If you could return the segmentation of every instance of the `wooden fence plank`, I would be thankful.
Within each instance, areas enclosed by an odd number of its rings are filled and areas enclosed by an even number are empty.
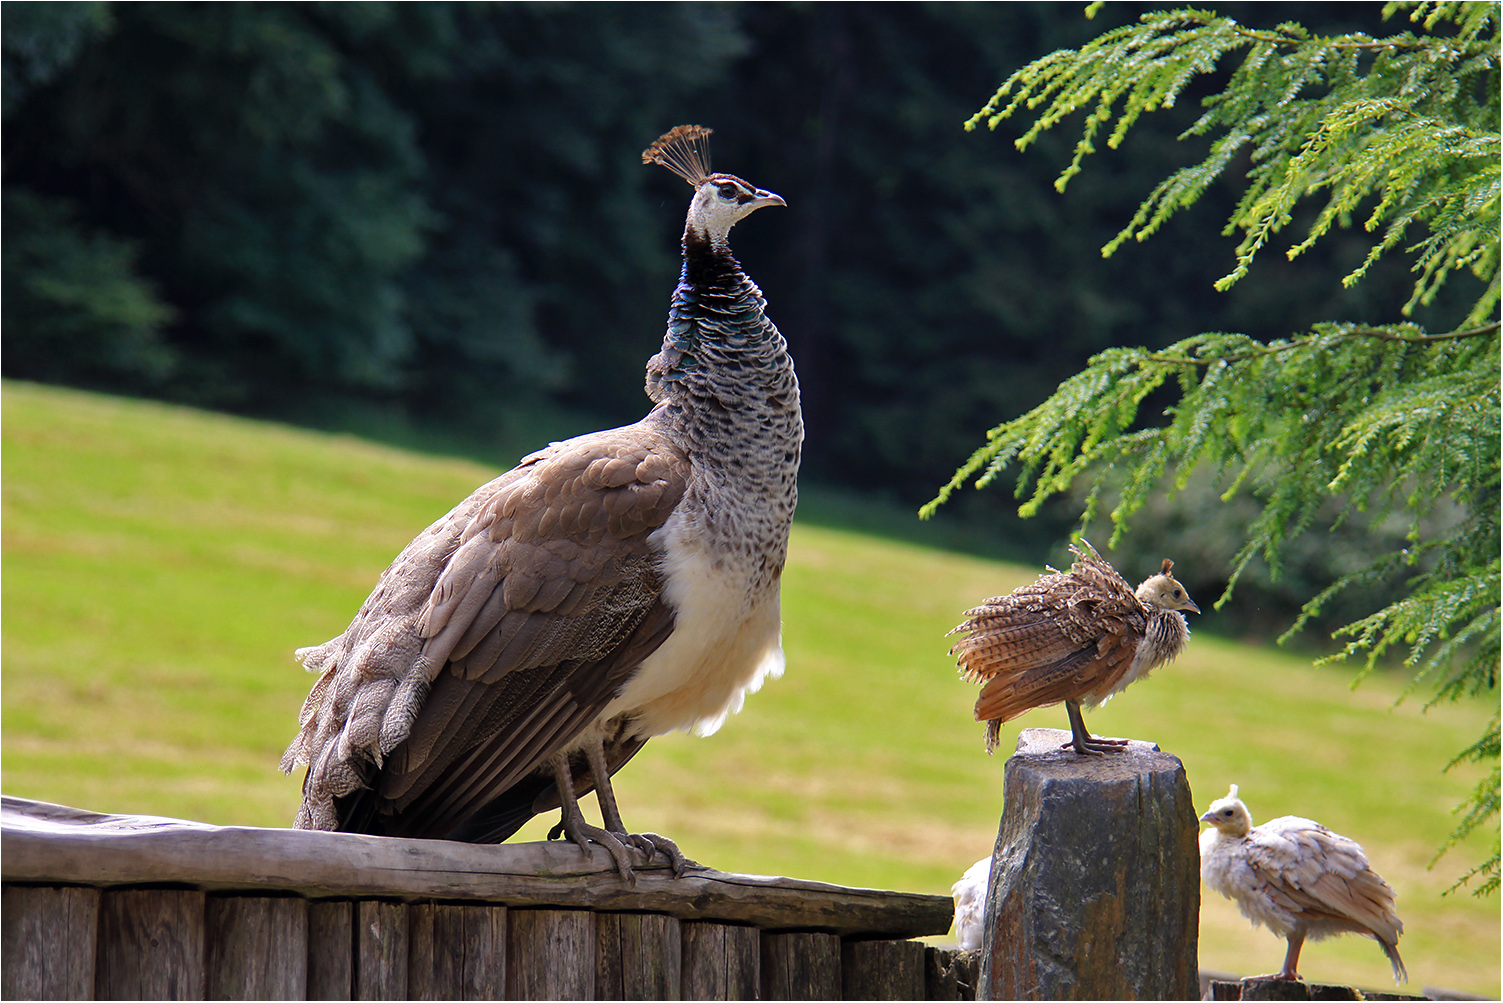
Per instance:
[[[355,926],[354,993],[357,1000],[404,1000],[409,998],[408,975],[409,948],[408,908],[404,903],[375,900],[355,902],[354,919]]]
[[[8,1000],[93,999],[94,992],[100,891],[94,888],[5,886],[0,903],[0,955],[0,996]]]
[[[760,932],[754,927],[705,922],[685,922],[681,924],[682,966],[681,993],[684,1000],[754,1000],[760,990]]]
[[[832,934],[813,932],[791,932],[787,933],[763,933],[761,940],[761,998],[771,1000],[833,1000],[841,998],[841,951],[840,938]]]
[[[847,941],[841,945],[841,972],[842,998],[846,1000],[917,1000],[925,998],[925,945],[917,941],[889,940]]]
[[[205,997],[205,895],[201,891],[153,888],[105,890],[101,897],[95,996],[100,999],[187,1000]]]
[[[513,909],[508,912],[507,966],[507,998],[518,1000],[590,1000],[595,998],[595,914],[585,910]]]
[[[271,999],[296,1000],[307,999],[308,941],[308,904],[306,899],[290,897],[241,896],[212,896],[207,900],[205,918],[207,950],[207,999],[250,1000]]]
[[[684,919],[744,924],[766,929],[818,929],[849,936],[896,939],[944,934],[950,927],[954,908],[950,897],[853,888],[797,879],[724,873],[696,866],[679,879],[664,862],[638,865],[636,886],[625,883],[604,850],[587,855],[565,841],[478,846],[443,840],[407,839],[303,830],[220,827],[169,819],[103,815],[6,796],[0,799],[0,870],[6,881],[33,884],[176,884],[268,894],[283,892],[318,898],[373,898],[506,903],[510,906],[666,913]]]
[[[307,964],[307,1000],[352,1000],[354,989],[354,903],[349,901],[310,901],[308,907]]]
[[[409,907],[410,944],[409,989],[412,1000],[487,1000],[504,998],[506,991],[506,907],[418,903]]]
[[[928,947],[925,953],[925,990],[922,998],[931,1001],[970,1001],[976,999],[976,988],[979,980],[980,950],[960,951]]]
[[[676,918],[660,914],[640,913],[596,913],[596,955],[595,997],[606,1000],[677,1000],[681,998],[682,960],[681,924]]]

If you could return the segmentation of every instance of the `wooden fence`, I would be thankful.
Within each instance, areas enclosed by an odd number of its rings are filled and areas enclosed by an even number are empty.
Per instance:
[[[290,830],[213,826],[162,818],[105,815],[6,796],[0,809],[0,876],[3,880],[3,997],[10,999],[963,999],[974,987],[974,960],[908,938],[945,934],[951,923],[951,899],[700,869],[677,879],[661,865],[639,868],[635,888],[622,881],[604,850],[587,857],[571,844],[541,843],[489,846]]]

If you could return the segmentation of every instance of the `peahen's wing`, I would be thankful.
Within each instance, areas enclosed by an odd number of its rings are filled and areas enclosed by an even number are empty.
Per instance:
[[[591,724],[625,678],[672,632],[673,612],[659,600],[662,584],[648,537],[666,522],[685,492],[690,462],[655,427],[656,411],[640,423],[552,445],[481,489],[413,541],[393,563],[344,635],[304,653],[305,665],[322,673],[302,711],[302,729],[283,760],[283,769],[309,763],[298,826],[443,836],[508,790]]]

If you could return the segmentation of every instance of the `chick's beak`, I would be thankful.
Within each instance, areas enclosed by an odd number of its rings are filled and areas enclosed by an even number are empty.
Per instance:
[[[1187,598],[1185,608],[1200,615],[1201,610],[1194,601]]]

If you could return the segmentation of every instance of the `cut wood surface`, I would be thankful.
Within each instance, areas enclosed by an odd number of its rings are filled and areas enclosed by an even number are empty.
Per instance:
[[[300,830],[217,826],[160,817],[107,815],[6,796],[0,803],[0,869],[6,882],[107,885],[184,884],[210,891],[289,892],[313,898],[380,897],[407,900],[490,901],[517,907],[567,907],[665,913],[683,919],[745,923],[765,929],[798,929],[897,939],[947,933],[954,907],[950,897],[846,887],[798,879],[725,873],[698,866],[676,879],[664,864],[638,864],[635,888],[623,881],[603,849],[587,856],[570,843],[528,843],[481,846],[440,840],[417,840]]]

